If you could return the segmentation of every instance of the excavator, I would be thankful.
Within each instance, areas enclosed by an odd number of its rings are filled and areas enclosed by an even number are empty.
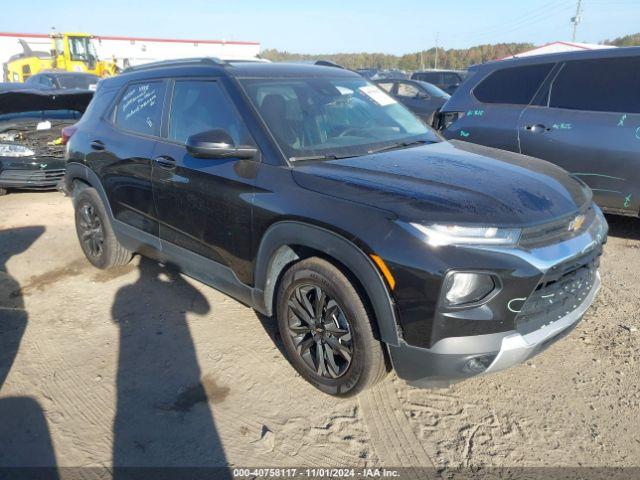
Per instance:
[[[56,33],[50,34],[51,44],[50,52],[33,51],[26,41],[20,39],[19,41],[23,49],[22,53],[12,56],[3,66],[5,79],[10,82],[23,82],[30,76],[44,70],[56,70],[91,73],[103,77],[114,75],[118,73],[118,68],[115,62],[99,60],[93,41],[93,36],[85,33]]]

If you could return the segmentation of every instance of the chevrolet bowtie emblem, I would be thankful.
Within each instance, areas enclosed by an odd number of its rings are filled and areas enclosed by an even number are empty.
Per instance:
[[[568,231],[573,232],[580,230],[584,223],[586,218],[585,215],[579,215],[575,217],[575,219],[569,224],[568,229]]]

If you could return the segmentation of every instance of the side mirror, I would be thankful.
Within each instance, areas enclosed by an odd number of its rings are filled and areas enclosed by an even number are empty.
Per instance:
[[[257,153],[257,148],[250,146],[242,146],[236,147],[234,142],[230,135],[223,129],[216,129],[195,134],[188,137],[186,144],[187,151],[193,156],[199,158],[217,159],[230,158],[249,159],[254,157]]]
[[[428,99],[430,98],[428,94],[424,92],[420,91],[416,94],[416,98],[419,99]]]

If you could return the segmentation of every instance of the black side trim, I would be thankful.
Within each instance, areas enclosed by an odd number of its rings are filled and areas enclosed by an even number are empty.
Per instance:
[[[399,345],[400,338],[394,303],[379,272],[367,255],[354,244],[338,234],[317,226],[295,221],[283,221],[274,224],[264,233],[258,253],[255,274],[254,304],[256,309],[267,315],[272,315],[276,281],[283,269],[297,257],[291,246],[304,246],[324,253],[346,266],[358,279],[365,290],[375,314],[382,341],[391,345]]]

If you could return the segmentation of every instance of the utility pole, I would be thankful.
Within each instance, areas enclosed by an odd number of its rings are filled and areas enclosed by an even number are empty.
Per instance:
[[[434,67],[434,69],[437,69],[438,67],[438,42],[439,32],[436,32],[435,45]]]
[[[573,28],[572,41],[575,42],[576,40],[576,33],[578,24],[581,22],[582,18],[581,16],[582,12],[582,0],[578,0],[577,5],[576,12],[575,16],[571,18],[571,22],[573,23]]]

